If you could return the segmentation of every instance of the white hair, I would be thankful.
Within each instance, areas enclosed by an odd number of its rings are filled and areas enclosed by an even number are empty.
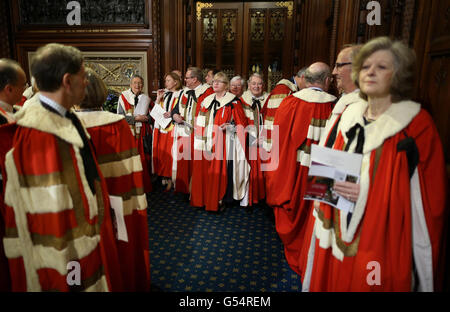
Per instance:
[[[244,82],[245,83],[243,78],[241,76],[237,75],[238,76],[234,76],[230,81],[230,84],[236,81],[240,81],[241,86],[244,86]]]

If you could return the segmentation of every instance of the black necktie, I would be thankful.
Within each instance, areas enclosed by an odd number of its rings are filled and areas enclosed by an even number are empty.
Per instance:
[[[170,108],[170,104],[173,94],[173,92],[169,91],[167,92],[165,92],[163,98],[164,96],[164,100],[166,103],[166,111],[169,112]],[[168,99],[166,102],[167,97]]]
[[[214,113],[213,114],[213,118],[214,120],[217,112],[217,110],[220,105],[220,104],[216,99],[215,97],[211,104],[210,108],[213,109]]]
[[[189,98],[192,97],[193,101],[196,102],[197,102],[197,99],[195,94],[195,90],[190,90],[188,91],[187,92],[188,96],[188,100],[189,102]]]
[[[259,99],[253,98],[252,101],[253,101],[252,104],[252,109],[255,110],[256,108],[257,106],[259,111],[261,110],[261,104]]]
[[[83,141],[83,148],[80,149],[80,153],[83,161],[85,173],[89,186],[93,194],[95,193],[94,181],[99,179],[99,176],[92,151],[90,147],[90,142],[86,135],[84,128],[79,120],[76,115],[69,111],[66,112],[66,117],[71,120],[76,129]]]
[[[134,108],[136,108],[139,100],[139,95],[135,95],[134,102]]]
[[[347,136],[348,140],[347,144],[344,151],[348,151],[350,146],[354,139],[355,139],[357,130],[359,129],[357,140],[357,144],[355,149],[355,153],[362,154],[363,152],[363,148],[365,140],[364,128],[359,124],[357,123],[344,134]]]

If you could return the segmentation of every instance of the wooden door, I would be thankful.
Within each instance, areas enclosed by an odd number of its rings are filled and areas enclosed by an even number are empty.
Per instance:
[[[431,114],[439,132],[444,148],[448,176],[450,176],[450,105],[448,104],[450,97],[450,0],[434,0],[421,3],[418,12],[419,19],[416,28],[418,31],[415,41],[415,49],[418,53],[418,65],[421,66],[421,73],[417,88],[420,102]]]
[[[266,88],[269,92],[275,84],[282,78],[290,77],[293,73],[293,26],[294,6],[293,1],[285,1],[281,2],[230,2],[210,3],[196,2],[196,66],[203,68],[214,68],[224,71],[230,78],[235,75],[240,75],[247,79],[254,71],[262,74],[266,83]]]
[[[202,68],[219,69],[226,73],[230,79],[236,75],[241,74],[242,60],[242,37],[243,3],[207,3],[197,2],[196,26],[196,66]]]
[[[293,2],[286,1],[284,2],[246,2],[244,5],[244,32],[243,55],[243,75],[248,77],[252,72],[257,72],[263,75],[264,79],[267,83],[267,90],[271,90],[276,83],[284,77],[286,78],[292,76],[293,66],[293,42],[292,38],[293,18]]]

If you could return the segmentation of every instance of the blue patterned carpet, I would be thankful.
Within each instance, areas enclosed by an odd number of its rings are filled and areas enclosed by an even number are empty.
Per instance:
[[[198,208],[191,207],[181,194],[165,193],[160,190],[155,190],[148,195],[149,209],[149,228],[151,273],[152,285],[161,291],[182,292],[297,292],[301,291],[300,277],[289,268],[285,259],[281,242],[269,217],[265,215],[262,208],[256,207],[251,214],[238,206],[228,208],[218,215]]]

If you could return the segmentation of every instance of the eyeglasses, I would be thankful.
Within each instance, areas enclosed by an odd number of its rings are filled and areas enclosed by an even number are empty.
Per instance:
[[[185,80],[194,78],[196,77],[187,77],[186,75]]]
[[[219,80],[213,80],[212,83],[226,83],[226,82]]]
[[[339,69],[343,67],[343,66],[350,65],[353,63],[351,62],[345,62],[341,63],[335,63],[335,68],[338,68]]]

